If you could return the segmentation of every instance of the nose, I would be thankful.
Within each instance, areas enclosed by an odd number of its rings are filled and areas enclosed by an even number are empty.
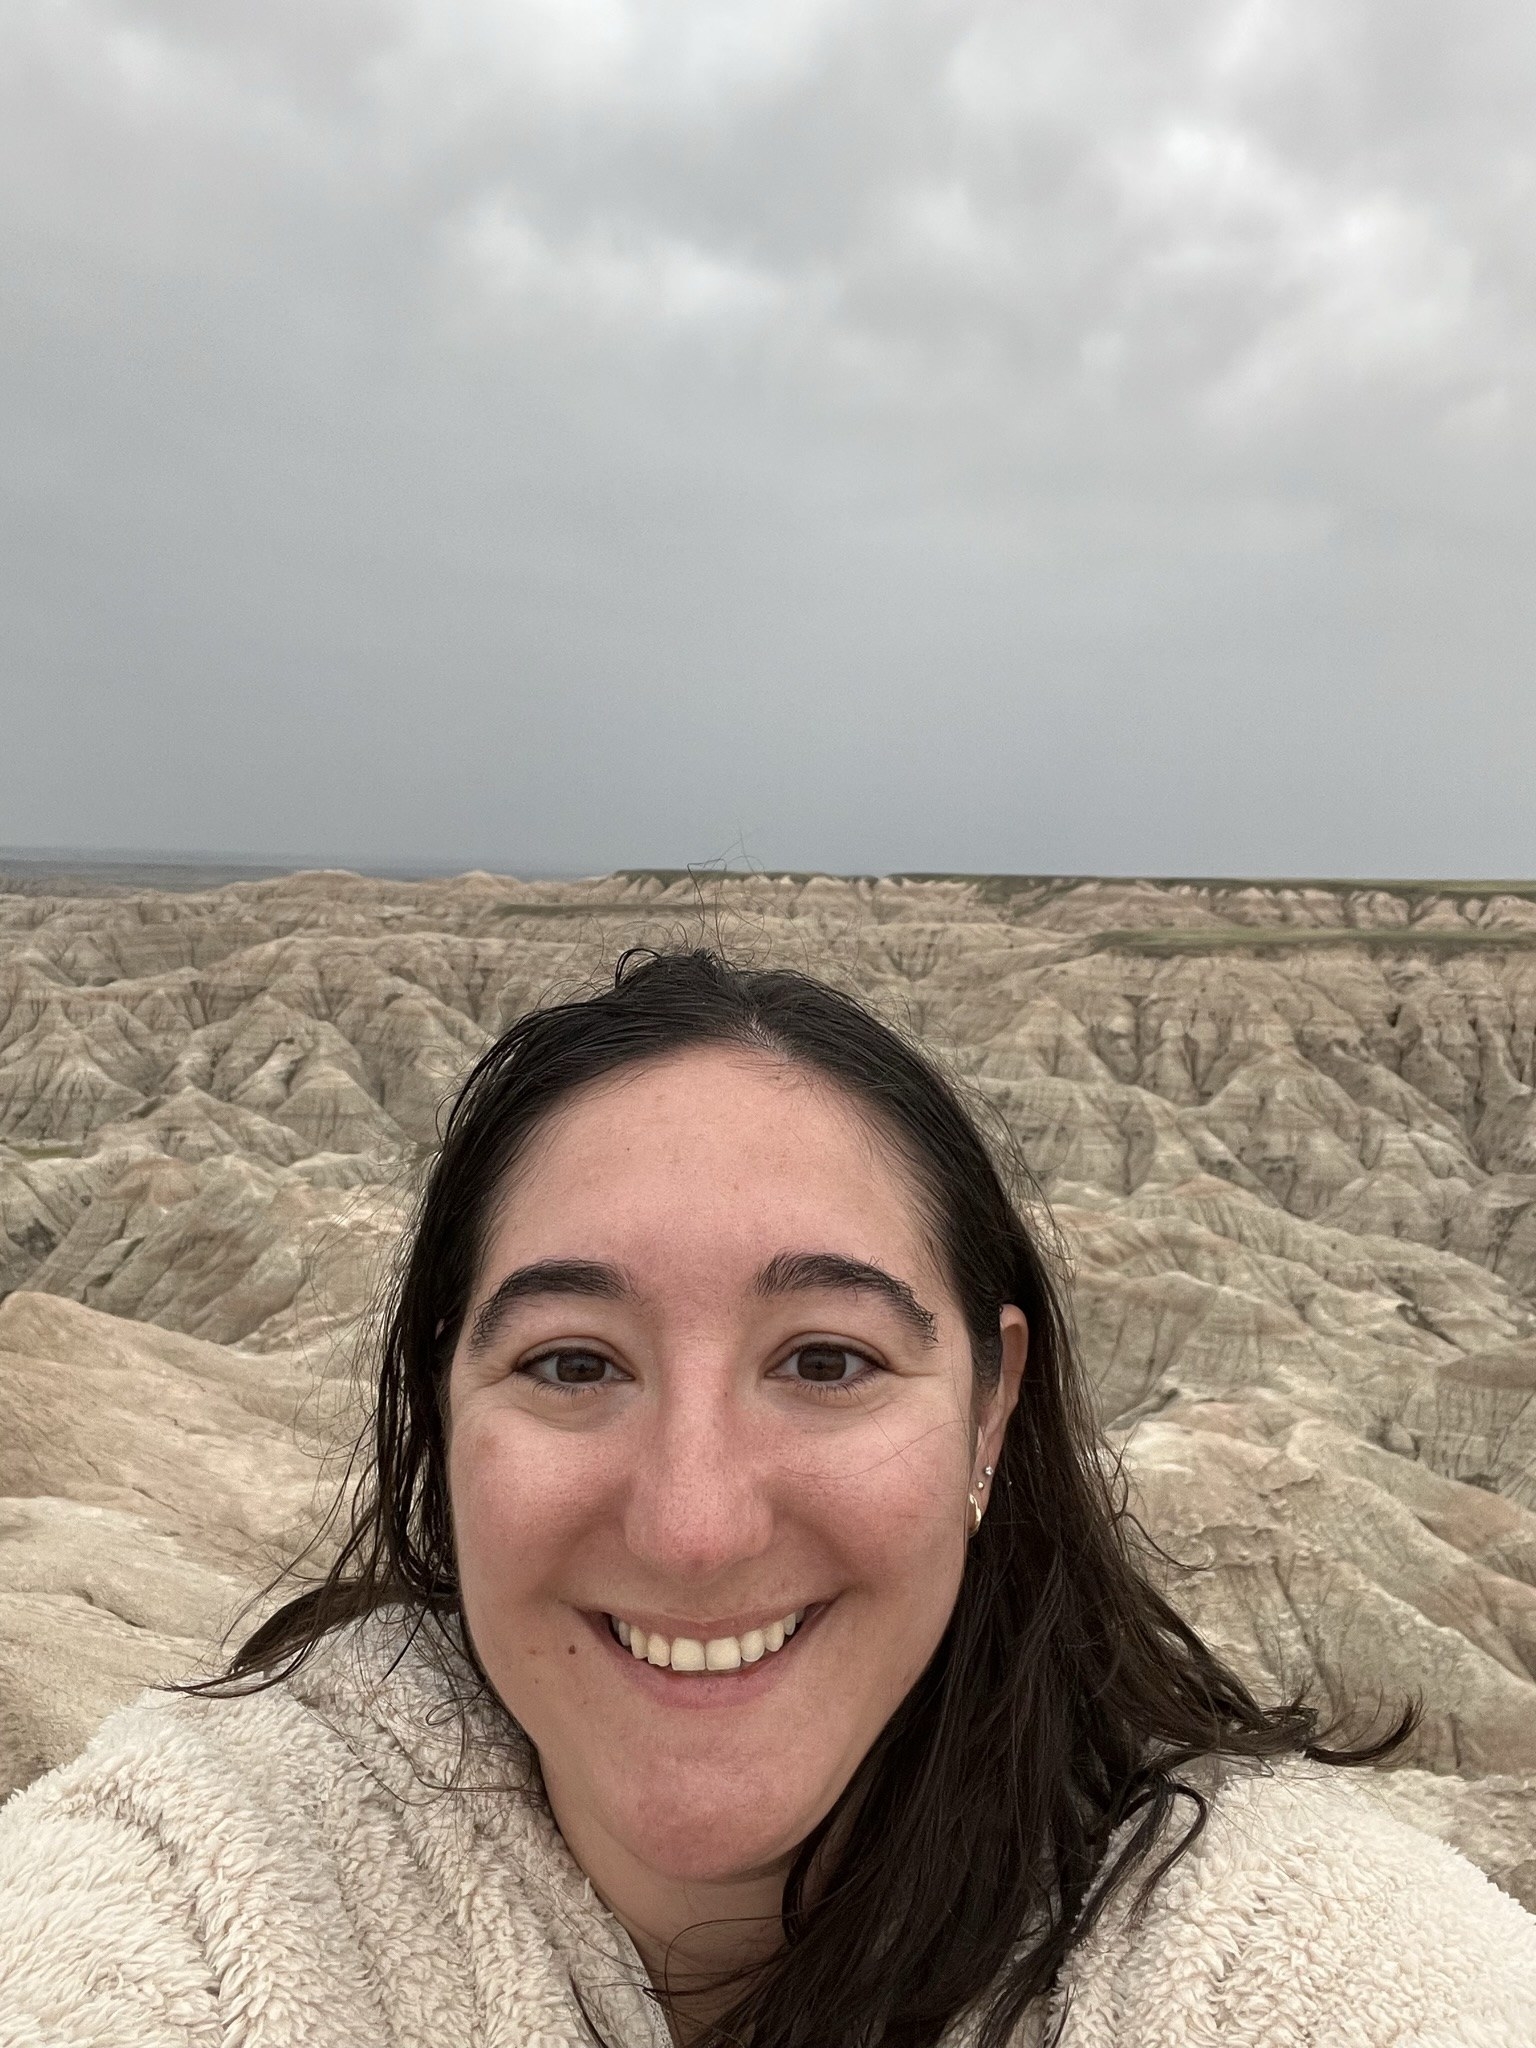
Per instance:
[[[672,1372],[645,1429],[635,1444],[635,1462],[628,1480],[624,1520],[625,1541],[632,1555],[659,1576],[689,1584],[704,1584],[765,1553],[772,1539],[774,1516],[764,1449],[724,1374],[706,1369]]]

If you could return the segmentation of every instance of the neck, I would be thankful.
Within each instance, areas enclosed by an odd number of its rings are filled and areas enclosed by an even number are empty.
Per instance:
[[[630,1936],[654,1987],[664,1994],[666,2014],[675,2039],[684,2048],[737,2000],[739,1987],[719,1981],[769,1959],[782,1945],[781,1904],[792,1855],[766,1868],[720,1878],[677,1879],[649,1868],[546,1784],[546,1793],[563,1838],[597,1894]]]

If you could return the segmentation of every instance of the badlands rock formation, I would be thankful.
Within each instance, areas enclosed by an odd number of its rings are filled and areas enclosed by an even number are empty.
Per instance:
[[[742,956],[811,966],[853,985],[942,1053],[1049,1199],[1072,1270],[1079,1332],[1111,1442],[1173,1598],[1255,1685],[1368,1708],[1422,1692],[1425,1714],[1406,1767],[1381,1774],[1382,1793],[1536,1908],[1536,892],[1512,885],[1261,885],[1004,878],[708,879],[652,874],[533,886],[479,874],[417,885],[312,873],[188,894],[0,894],[0,1793],[75,1749],[102,1712],[152,1679],[190,1670],[320,1524],[359,1409],[367,1320],[447,1092],[479,1049],[528,1004],[583,987],[626,944],[719,934]]]

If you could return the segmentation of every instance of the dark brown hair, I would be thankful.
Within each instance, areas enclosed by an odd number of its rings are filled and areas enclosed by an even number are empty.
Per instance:
[[[376,1400],[345,1543],[326,1579],[274,1613],[204,1690],[254,1676],[271,1685],[295,1670],[329,1629],[393,1602],[435,1619],[460,1618],[445,1465],[443,1384],[479,1267],[494,1201],[535,1133],[571,1092],[629,1065],[701,1045],[738,1045],[800,1064],[842,1087],[898,1146],[912,1171],[969,1331],[979,1392],[996,1384],[1000,1307],[1016,1303],[1030,1324],[1029,1368],[999,1456],[993,1506],[970,1545],[955,1609],[930,1663],[875,1742],[835,1809],[799,1850],[784,1891],[782,1950],[741,1982],[735,2005],[701,2040],[763,2048],[930,2048],[963,2013],[980,2017],[978,2048],[998,2048],[1159,1838],[1176,1797],[1194,1802],[1191,1825],[1142,1884],[1141,1900],[1204,1827],[1206,1799],[1176,1777],[1180,1766],[1209,1755],[1372,1763],[1403,1743],[1418,1717],[1411,1707],[1378,1743],[1326,1748],[1303,1694],[1264,1707],[1151,1585],[1141,1536],[1090,1409],[1054,1261],[1024,1219],[960,1095],[930,1059],[851,998],[801,973],[738,968],[712,950],[625,953],[609,988],[523,1015],[478,1061],[451,1108],[395,1285],[379,1356]],[[1111,1834],[1133,1821],[1113,1861],[1104,1855]]]

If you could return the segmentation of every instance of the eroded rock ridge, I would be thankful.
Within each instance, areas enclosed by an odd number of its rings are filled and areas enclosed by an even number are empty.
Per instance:
[[[411,885],[323,872],[191,893],[0,894],[0,1793],[73,1750],[104,1711],[151,1679],[188,1670],[315,1523],[358,1400],[350,1379],[362,1311],[381,1280],[446,1097],[475,1055],[529,1004],[588,986],[627,944],[722,936],[741,954],[832,974],[932,1044],[984,1100],[1049,1197],[1071,1258],[1083,1352],[1145,1526],[1194,1571],[1169,1574],[1173,1598],[1256,1685],[1309,1687],[1318,1700],[1426,1698],[1411,1766],[1385,1775],[1391,1796],[1536,1907],[1536,889],[1528,885],[1162,883],[1023,877],[729,878],[645,873],[560,885],[477,875]]]

